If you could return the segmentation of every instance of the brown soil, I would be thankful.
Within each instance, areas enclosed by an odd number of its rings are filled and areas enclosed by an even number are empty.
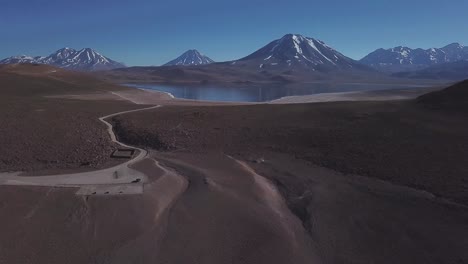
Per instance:
[[[314,241],[323,263],[466,263],[468,258],[466,234],[468,236],[468,212],[467,207],[447,203],[438,199],[434,199],[432,195],[370,178],[353,175],[345,175],[323,168],[310,165],[299,159],[293,159],[290,155],[274,153],[264,157],[264,162],[250,163],[258,173],[267,177],[277,185],[288,202],[288,206],[303,222],[304,227]]]
[[[156,253],[159,263],[227,263],[319,263],[317,252],[310,237],[306,233],[300,221],[292,215],[286,207],[282,207],[281,200],[276,200],[275,193],[262,183],[257,181],[253,174],[234,160],[221,154],[197,155],[179,153],[177,154],[158,154],[154,156],[166,166],[174,169],[177,173],[186,177],[189,183],[187,189],[176,202],[171,209],[161,246]]]
[[[0,263],[108,263],[117,248],[122,250],[122,254],[144,255],[145,246],[135,239],[141,236],[149,238],[144,242],[154,246],[158,230],[154,220],[154,213],[157,208],[156,200],[150,196],[132,195],[102,197],[94,196],[87,197],[75,195],[76,189],[72,188],[51,188],[0,186],[0,208],[2,215],[0,230],[2,235],[0,241]]]

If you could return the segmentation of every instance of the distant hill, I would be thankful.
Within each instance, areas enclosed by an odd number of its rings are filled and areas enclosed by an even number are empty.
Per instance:
[[[103,81],[97,78],[93,73],[82,71],[72,71],[45,64],[9,64],[7,65],[0,65],[0,91],[3,96],[20,96],[29,97],[49,95],[68,94],[87,93],[99,91],[114,90],[123,90],[128,88]]]
[[[163,65],[166,66],[176,66],[181,65],[179,66],[199,65],[204,65],[214,63],[214,61],[208,57],[202,54],[198,51],[194,49],[187,51],[177,58]]]
[[[417,100],[418,102],[430,108],[437,109],[445,110],[460,111],[468,113],[468,80],[465,80],[447,88],[440,91],[433,92],[420,96]]]
[[[392,74],[393,77],[405,78],[418,79],[432,79],[443,80],[441,79],[450,80],[462,80],[468,78],[468,61],[459,61],[455,62],[438,64],[431,66],[421,70],[416,71],[400,72]]]
[[[453,43],[441,48],[420,49],[422,48],[413,49],[401,46],[389,49],[379,49],[371,53],[360,60],[360,62],[386,72],[395,72],[419,70],[433,65],[464,60],[468,60],[468,48],[458,43]]]
[[[94,50],[89,48],[86,48],[79,50],[68,48],[63,48],[53,53],[46,57],[39,56],[33,57],[24,55],[11,57],[1,60],[0,64],[15,64],[19,63],[40,64],[45,64],[67,69],[85,71],[107,70],[125,67],[125,65],[117,62],[106,57]]]

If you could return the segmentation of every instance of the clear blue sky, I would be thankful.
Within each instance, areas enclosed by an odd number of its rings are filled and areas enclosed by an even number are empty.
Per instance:
[[[236,59],[244,56],[287,33],[298,33],[323,40],[329,45],[348,56],[357,59],[380,47],[387,48],[400,45],[425,48],[440,47],[453,42],[459,42],[468,46],[468,0],[319,0],[197,0],[135,0],[131,1],[109,0],[13,0],[0,0],[0,58],[21,54],[34,55],[47,55],[58,49],[66,46],[76,48],[90,47],[111,58],[129,65],[158,65],[173,59],[188,49],[195,48],[217,61]]]

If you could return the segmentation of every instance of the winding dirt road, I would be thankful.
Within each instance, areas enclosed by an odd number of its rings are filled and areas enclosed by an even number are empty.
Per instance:
[[[155,106],[120,112],[104,116],[98,119],[107,126],[107,130],[113,142],[125,148],[130,148],[138,151],[138,155],[132,159],[124,163],[110,168],[94,171],[79,173],[54,175],[50,176],[19,176],[23,172],[5,173],[0,173],[0,185],[16,185],[39,186],[64,187],[78,187],[81,189],[76,193],[80,195],[119,194],[137,194],[143,192],[143,184],[148,181],[148,177],[143,173],[129,167],[130,165],[135,164],[141,161],[147,156],[148,152],[143,149],[127,145],[117,140],[113,127],[106,119],[119,115],[154,109],[161,106]]]

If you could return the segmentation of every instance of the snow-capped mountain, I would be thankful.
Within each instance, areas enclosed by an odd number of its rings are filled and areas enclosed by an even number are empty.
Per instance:
[[[125,65],[112,60],[102,55],[93,49],[87,48],[76,51],[76,50],[68,48],[64,48],[56,52],[45,58],[45,62],[59,67],[77,70],[105,70],[125,67]]]
[[[125,67],[125,65],[112,60],[100,54],[94,50],[89,48],[82,49],[77,51],[77,50],[70,48],[63,48],[46,57],[41,57],[17,56],[4,59],[0,61],[0,64],[29,63],[46,64],[68,69],[89,71],[100,70],[106,70]]]
[[[40,63],[41,60],[45,58],[40,56],[33,57],[24,55],[20,55],[18,56],[14,56],[1,60],[0,59],[0,64],[9,64],[28,63]]]
[[[401,46],[389,49],[379,49],[371,53],[360,60],[360,62],[373,67],[384,70],[393,71],[418,69],[441,63],[453,62],[461,60],[468,60],[468,47],[463,46],[458,43],[453,43],[442,48],[432,48],[424,50],[420,48],[414,49]]]
[[[56,65],[61,63],[58,62],[64,61],[70,58],[75,52],[76,54],[76,50],[67,47],[62,49],[61,49],[44,58],[42,61],[43,64],[51,64]]]
[[[267,68],[271,69],[278,68],[297,68],[306,69],[314,71],[328,70],[333,69],[355,69],[367,68],[354,60],[345,56],[324,43],[323,41],[307,37],[297,34],[288,34],[279,39],[275,40],[257,51],[239,60],[232,62],[233,65],[238,64],[248,64],[253,65],[258,68]]]
[[[179,65],[183,66],[196,65],[202,65],[214,63],[214,61],[208,57],[200,53],[199,51],[193,49],[187,51],[177,58],[163,65],[164,66],[174,66]]]

